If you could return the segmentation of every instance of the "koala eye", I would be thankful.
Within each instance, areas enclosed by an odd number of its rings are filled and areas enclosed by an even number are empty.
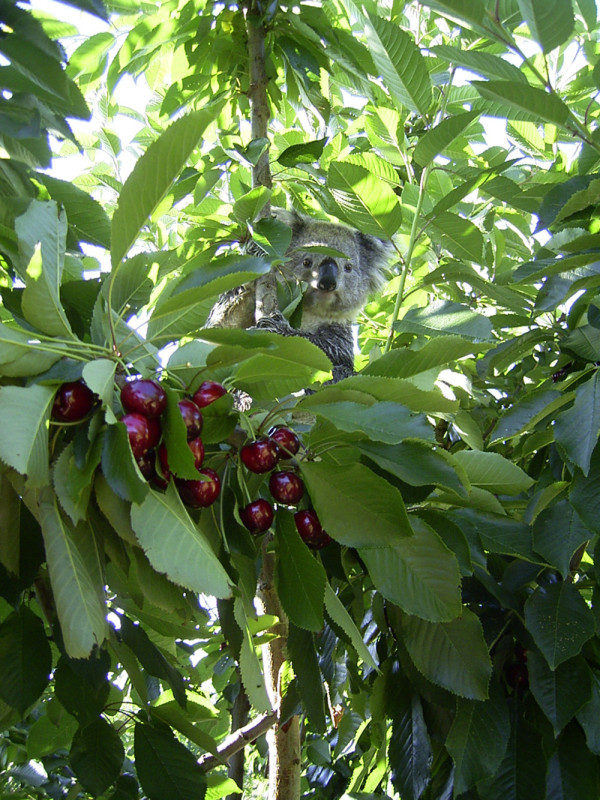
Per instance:
[[[307,268],[311,267],[312,265],[312,259],[308,257],[305,257],[302,262],[302,265]]]
[[[345,262],[344,265],[344,271],[347,272],[351,272],[353,268],[352,264],[349,262]]]

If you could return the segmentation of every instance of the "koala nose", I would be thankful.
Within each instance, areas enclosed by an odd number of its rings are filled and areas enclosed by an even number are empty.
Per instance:
[[[325,258],[319,266],[317,285],[320,290],[331,292],[337,288],[337,271],[338,273],[336,262],[331,258]]]

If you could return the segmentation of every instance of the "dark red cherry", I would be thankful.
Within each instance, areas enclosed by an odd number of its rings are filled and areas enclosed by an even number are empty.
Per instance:
[[[148,451],[137,460],[138,466],[142,474],[147,481],[155,481],[157,477],[156,466],[156,451],[152,449]]]
[[[216,472],[210,468],[204,468],[199,470],[199,474],[205,476],[205,480],[181,480],[177,481],[178,491],[184,503],[189,506],[194,508],[207,507],[214,503],[220,494],[221,484],[220,478]]]
[[[274,514],[271,504],[265,499],[260,498],[251,502],[243,508],[240,509],[240,518],[247,529],[253,534],[257,534],[267,530],[273,522]]]
[[[269,489],[273,497],[277,502],[288,505],[296,505],[302,497],[304,493],[304,485],[300,476],[293,472],[288,471],[272,472],[269,478]]]
[[[167,403],[167,396],[165,390],[157,381],[148,379],[133,379],[125,384],[121,390],[120,396],[122,405],[126,412],[142,414],[148,418],[155,418],[161,415],[165,410]]]
[[[277,443],[268,438],[262,438],[244,445],[241,449],[240,454],[241,459],[244,464],[251,472],[258,473],[264,473],[269,471],[274,468],[277,463],[279,455],[279,451]]]
[[[187,437],[188,441],[197,438],[201,433],[203,425],[203,418],[202,413],[196,404],[190,398],[184,398],[178,402],[179,409],[187,429]]]
[[[121,422],[125,423],[130,443],[135,459],[138,460],[143,456],[151,449],[157,445],[160,439],[161,431],[160,425],[157,419],[150,419],[138,413],[129,413],[121,416]]]
[[[316,513],[314,510],[303,510],[295,513],[294,518],[297,530],[304,542],[312,549],[321,549],[331,542],[331,538],[323,529]]]
[[[51,413],[53,419],[62,422],[76,422],[81,420],[86,417],[93,407],[96,399],[94,394],[82,380],[63,383],[59,388],[56,393]]]
[[[188,442],[188,446],[192,453],[194,457],[195,466],[198,470],[202,465],[203,461],[205,452],[203,442],[200,437],[196,437]]]
[[[297,435],[292,431],[286,427],[280,426],[270,432],[270,438],[274,440],[279,446],[279,459],[289,459],[298,453],[300,445],[300,441]]]
[[[211,380],[207,380],[201,384],[192,397],[193,402],[200,408],[206,407],[225,394],[228,391],[221,384]]]

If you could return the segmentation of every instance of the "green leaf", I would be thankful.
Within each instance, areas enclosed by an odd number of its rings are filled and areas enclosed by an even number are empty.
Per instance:
[[[591,378],[583,384],[578,385],[575,391],[575,401],[572,407],[562,412],[557,418],[555,424],[555,440],[562,448],[570,460],[579,467],[585,475],[589,473],[592,455],[600,430],[600,374],[596,370]]]
[[[276,160],[285,167],[294,167],[298,164],[310,164],[319,161],[328,138],[319,139],[304,143],[291,145],[282,151]]]
[[[68,750],[71,745],[74,735],[78,727],[76,720],[68,712],[63,712],[58,720],[52,719],[47,715],[39,717],[31,726],[27,739],[27,756],[31,759],[40,759],[54,755],[57,751]]]
[[[553,670],[560,664],[577,655],[583,646],[595,633],[594,615],[572,583],[560,582],[543,587],[539,585],[524,604],[525,624],[548,663]]]
[[[494,682],[490,686],[490,700],[475,700],[457,699],[456,714],[446,740],[446,747],[455,764],[455,789],[457,796],[471,788],[478,782],[495,774],[505,754],[510,734],[510,724],[507,705],[504,696]]]
[[[469,220],[449,212],[443,212],[429,220],[427,230],[432,239],[439,240],[442,246],[447,249],[452,256],[458,260],[472,261],[480,264],[483,256],[483,237],[480,230]],[[446,332],[453,332],[452,328]]]
[[[495,493],[514,495],[527,490],[535,482],[518,465],[497,453],[468,450],[454,452],[454,459],[465,471],[472,485],[484,488]]]
[[[275,584],[283,608],[291,622],[298,627],[311,631],[320,631],[324,625],[323,608],[326,577],[324,568],[302,541],[295,527],[291,514],[285,514],[280,510],[277,514],[277,535],[275,539],[277,556],[275,575]]]
[[[585,740],[579,727],[576,723],[572,723],[566,728],[558,739],[557,747],[548,764],[547,785],[547,798],[594,798],[598,796],[600,790],[598,761],[586,747]]]
[[[5,472],[0,472],[0,564],[11,574],[19,577],[20,571],[21,547],[20,536],[14,533],[20,530],[21,498],[14,489]]]
[[[117,267],[130,249],[149,218],[181,172],[207,126],[212,122],[220,109],[220,105],[216,104],[188,114],[178,119],[169,126],[156,141],[152,143],[138,161],[122,188],[112,222],[111,262],[113,267],[113,279]]]
[[[386,678],[386,714],[392,718],[392,731],[388,748],[388,755],[392,784],[398,793],[406,800],[419,800],[431,778],[431,765],[433,758],[432,747],[424,717],[421,699],[408,682],[393,671]]]
[[[558,665],[555,670],[550,669],[545,659],[535,651],[529,650],[527,661],[530,689],[538,704],[553,726],[556,737],[574,716],[591,699],[591,673],[586,661],[582,656],[571,658]]]
[[[443,300],[430,302],[426,308],[412,308],[404,315],[403,319],[394,324],[394,329],[400,332],[424,333],[430,336],[445,336],[450,333],[476,341],[492,341],[492,325],[490,320],[482,315],[461,304]]]
[[[264,186],[256,186],[236,201],[233,206],[233,215],[236,221],[240,223],[246,223],[250,222],[256,218],[264,207],[270,201],[271,195],[271,191]]]
[[[10,386],[0,387],[0,454],[0,458],[7,464],[27,476],[27,487],[34,488],[49,484],[48,445],[48,422],[55,392],[53,387],[32,384],[28,387]]]
[[[136,722],[134,733],[134,748],[136,772],[143,790],[150,800],[203,800],[206,793],[206,779],[203,771],[190,751],[176,739],[171,731],[163,727],[157,728],[148,724]]]
[[[524,432],[533,430],[538,423],[563,404],[568,401],[568,397],[558,390],[543,389],[533,390],[512,405],[503,413],[493,431],[491,441],[492,443],[509,439]]]
[[[69,756],[69,763],[84,789],[96,795],[102,794],[119,777],[125,754],[119,733],[104,718],[100,718],[78,730],[74,737]]]
[[[151,717],[167,724],[185,736],[189,740],[208,752],[216,754],[217,750],[217,745],[213,738],[195,723],[202,723],[217,717],[218,713],[215,707],[210,704],[203,695],[187,691],[186,696],[186,706],[184,712],[179,704],[173,698],[172,692],[166,690],[153,703],[151,707]]]
[[[109,697],[111,687],[107,678],[107,673],[110,668],[110,658],[107,650],[99,650],[95,649],[88,660],[76,659],[70,659],[62,654],[54,673],[56,696],[63,708],[74,717],[82,728],[99,717],[103,711]]]
[[[462,616],[448,622],[433,622],[407,615],[402,618],[402,634],[405,645],[415,666],[428,680],[462,697],[475,700],[485,700],[488,696],[488,685],[492,670],[491,662],[480,621],[469,609],[463,607]]]
[[[395,545],[388,547],[375,546],[370,548],[363,546],[359,552],[378,591],[391,602],[395,603],[408,613],[433,621],[450,621],[460,614],[460,572],[456,558],[433,530],[420,519],[413,517],[410,522],[414,532],[413,536],[398,539]]]
[[[532,530],[527,524],[504,514],[487,512],[471,508],[455,509],[448,515],[461,529],[472,545],[481,542],[484,548],[490,552],[516,556],[538,563],[540,559],[533,549],[532,542]]]
[[[430,48],[435,55],[455,65],[464,67],[469,70],[491,80],[496,79],[500,80],[519,81],[527,83],[525,76],[516,66],[501,57],[484,52],[464,49],[459,47],[443,44]]]
[[[520,10],[528,26],[533,39],[540,44],[544,52],[548,53],[568,40],[573,32],[574,22],[572,3],[561,0],[517,0]]]
[[[186,479],[198,479],[198,471],[195,465],[195,459],[187,443],[187,429],[178,405],[179,395],[165,385],[164,388],[166,392],[168,401],[166,410],[161,419],[163,441],[167,449],[169,470],[173,475]]]
[[[242,633],[239,661],[241,680],[251,705],[255,710],[262,713],[269,711],[271,707],[259,661],[255,650],[246,614],[244,610],[242,601],[238,596],[234,602],[234,613],[235,619]]]
[[[54,336],[72,337],[71,327],[61,303],[60,292],[66,244],[67,222],[64,211],[59,211],[54,201],[32,201],[24,215],[17,218],[15,227],[29,264],[23,277],[26,284],[22,299],[22,308],[25,319],[36,328],[44,333]]]
[[[585,732],[587,745],[589,750],[597,756],[600,752],[600,675],[597,670],[591,669],[592,680],[591,685],[591,698],[578,712],[576,716],[578,721]]]
[[[550,564],[558,569],[565,580],[570,570],[570,561],[576,550],[587,541],[592,538],[592,532],[586,527],[578,514],[570,503],[566,500],[561,500],[545,509],[537,516],[533,525],[533,546]]]
[[[323,690],[323,681],[320,671],[312,634],[295,626],[290,624],[288,635],[287,649],[294,670],[301,699],[312,726],[317,732],[324,733],[327,728],[325,716],[325,702]]]
[[[405,441],[393,446],[389,446],[370,441],[356,443],[361,451],[381,468],[391,473],[401,480],[413,486],[436,485],[443,486],[464,496],[469,485],[466,473],[453,456],[443,450],[437,449],[427,442],[414,439]]]
[[[595,533],[600,533],[600,446],[596,445],[592,454],[589,471],[587,476],[577,472],[572,483],[569,500],[587,527]],[[1,407],[1,393],[0,395],[0,409]]]
[[[229,578],[200,527],[194,524],[180,499],[174,484],[170,483],[164,494],[150,490],[141,504],[133,504],[131,510],[131,525],[150,562],[157,571],[164,573],[174,582],[193,591],[222,598],[230,596]]]
[[[388,90],[396,102],[413,112],[425,116],[429,110],[432,103],[432,89],[428,70],[423,56],[411,36],[396,24],[369,13],[367,23],[364,29],[369,50]]]
[[[18,610],[8,615],[0,624],[0,698],[23,717],[25,712],[40,696],[49,682],[52,665],[52,655],[42,620],[22,604]]]
[[[320,394],[315,394],[298,406],[332,422],[338,430],[349,432],[360,432],[373,441],[391,444],[397,444],[407,437],[415,434],[414,423],[418,418],[416,414],[406,407],[398,403],[390,402],[381,402],[369,405],[347,401],[319,403]]]
[[[361,372],[361,376],[382,376],[399,379],[406,378],[438,368],[441,368],[468,355],[484,351],[489,348],[489,345],[476,343],[459,336],[441,335],[429,340],[418,349],[400,348],[396,350],[392,350],[367,364]]]
[[[494,776],[478,784],[477,791],[482,800],[502,800],[524,798],[531,800],[545,800],[546,796],[545,780],[547,764],[539,729],[520,716],[512,725],[510,738],[504,758]]]
[[[79,458],[76,454],[73,440],[66,446],[54,464],[53,473],[53,484],[58,498],[62,507],[75,525],[86,517],[88,504],[92,488],[95,471],[100,461],[102,450],[102,437],[97,437],[92,446],[85,454],[85,460],[82,465]]]
[[[327,185],[334,199],[349,223],[365,234],[388,239],[396,233],[401,225],[402,213],[398,198],[391,186],[359,165],[339,161],[331,163],[328,173]]]
[[[133,652],[143,667],[149,674],[166,681],[171,688],[174,698],[182,708],[186,708],[186,695],[184,682],[180,673],[169,662],[156,646],[152,642],[142,627],[133,623],[130,619],[123,614],[119,614],[121,639]]]
[[[441,390],[424,391],[409,380],[400,380],[373,375],[357,374],[338,382],[335,387],[324,387],[315,397],[314,402],[320,402],[336,391],[350,389],[365,393],[382,402],[400,403],[412,411],[422,413],[413,417],[405,436],[414,436],[426,439],[431,438],[431,426],[423,414],[432,413],[452,413],[458,410],[458,402],[445,397]],[[305,402],[308,407],[308,398]]]
[[[55,496],[48,488],[40,492],[39,506],[40,518],[52,588],[65,649],[71,658],[87,658],[95,645],[101,645],[107,634],[107,625],[105,617],[104,584],[97,544],[90,528],[82,522],[75,528],[61,516]]]
[[[103,475],[115,493],[124,499],[131,502],[142,503],[149,492],[149,488],[136,463],[132,452],[126,427],[123,423],[119,422],[107,427],[103,440],[101,463]]]
[[[471,124],[480,114],[475,111],[472,111],[446,118],[433,128],[428,131],[419,141],[414,151],[413,158],[420,166],[424,167],[447,148],[467,130]]]
[[[480,93],[482,97],[492,103],[482,109],[485,114],[536,123],[548,122],[566,130],[570,115],[569,108],[557,95],[548,93],[544,90],[513,81],[492,81],[484,82],[474,81],[470,84]]]
[[[387,547],[396,545],[399,538],[409,537],[413,534],[400,493],[386,481],[361,464],[339,466],[321,462],[301,461],[300,467],[309,494],[324,527],[331,536],[342,544],[352,547]]]
[[[343,605],[339,598],[335,593],[329,583],[325,584],[325,608],[328,615],[334,624],[341,628],[348,637],[358,656],[369,666],[373,669],[377,669],[377,666],[364,642],[362,637],[352,618]]]
[[[108,249],[110,248],[110,220],[102,205],[88,193],[71,182],[60,180],[55,177],[41,173],[37,173],[42,182],[49,191],[53,199],[62,205],[65,210],[69,227],[79,240]],[[113,45],[114,41],[113,35],[107,34]]]
[[[82,378],[91,390],[100,397],[107,412],[112,409],[115,392],[115,379],[116,362],[109,359],[100,358],[88,362],[84,365],[82,373]]]
[[[19,328],[0,323],[0,375],[12,377],[30,377],[44,372],[60,359],[62,350],[64,356],[68,355],[68,347],[58,342],[53,343],[51,348],[52,352],[45,352],[44,347],[34,335]]]

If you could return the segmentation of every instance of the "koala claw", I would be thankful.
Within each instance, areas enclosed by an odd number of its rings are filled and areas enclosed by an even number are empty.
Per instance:
[[[275,312],[274,314],[260,319],[256,324],[256,329],[265,330],[285,335],[289,334],[290,326],[284,316],[279,312]]]

